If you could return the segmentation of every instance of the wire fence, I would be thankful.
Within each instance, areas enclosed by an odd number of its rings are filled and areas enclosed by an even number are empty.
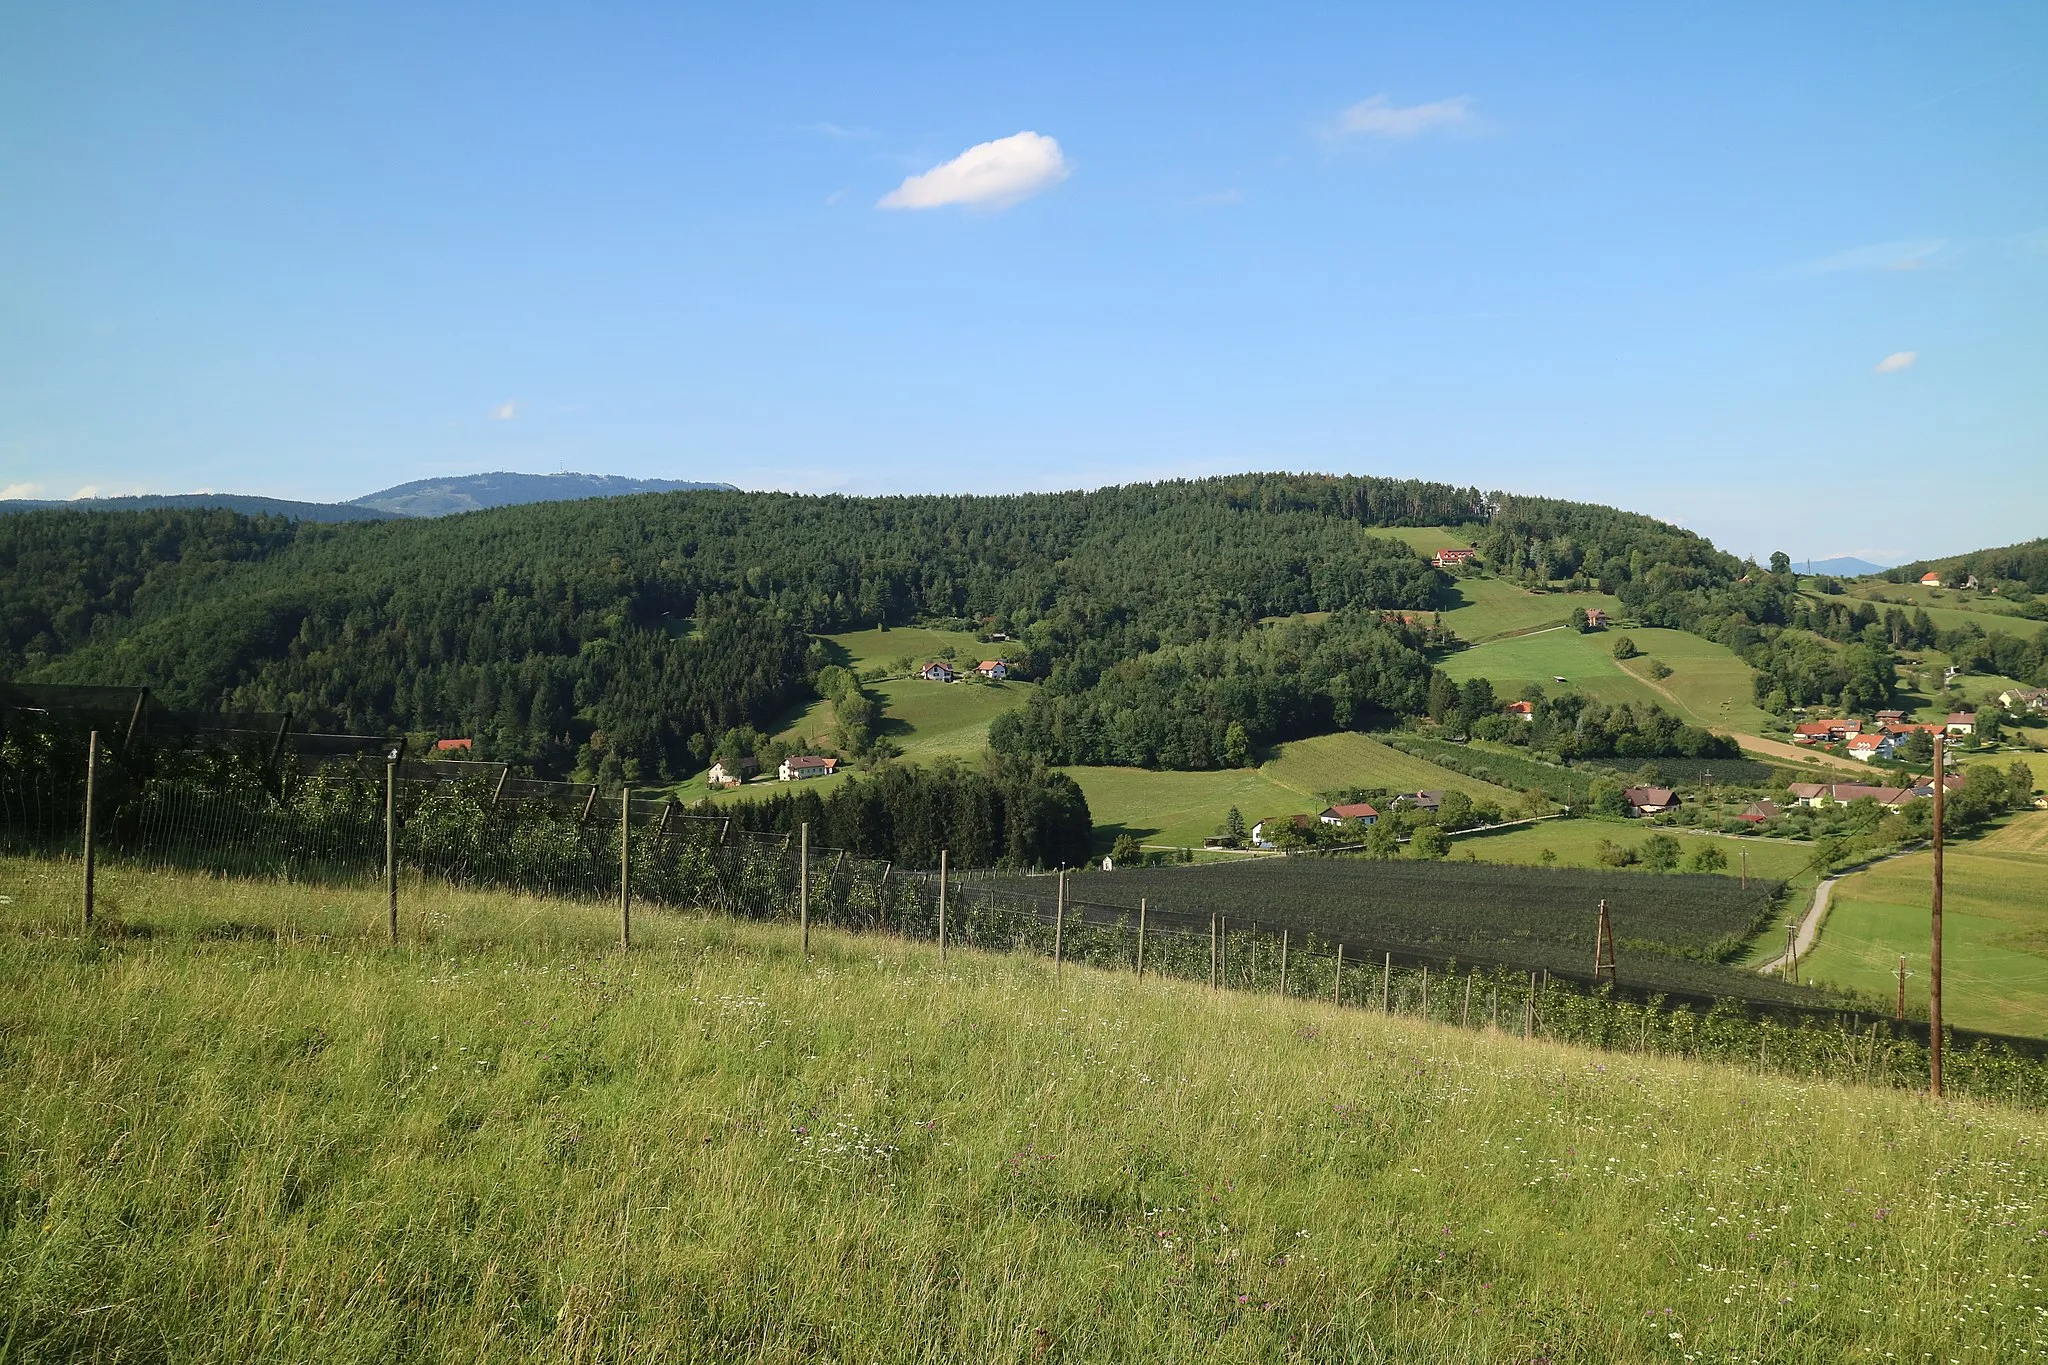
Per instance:
[[[1619,990],[1611,984],[1497,963],[1458,963],[1154,905],[1100,905],[1072,895],[1067,875],[899,867],[791,836],[743,832],[727,819],[685,812],[677,802],[566,784],[508,781],[503,773],[407,774],[397,765],[330,762],[275,789],[252,780],[152,779],[96,792],[89,858],[79,804],[66,814],[52,792],[0,779],[0,852],[365,890],[366,916],[406,883],[518,891],[548,899],[717,912],[737,917],[899,936],[955,948],[1028,953],[1070,965],[1260,993],[1622,1051],[1726,1061],[1774,1072],[1917,1088],[1926,1078],[1926,1026],[1848,1010],[1810,1010]],[[1956,1092],[2048,1105],[2048,1061],[2031,1041],[1945,1031],[1944,1080]]]

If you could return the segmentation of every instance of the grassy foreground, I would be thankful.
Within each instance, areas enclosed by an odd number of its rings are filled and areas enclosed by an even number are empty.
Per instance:
[[[807,964],[789,927],[649,916],[642,949],[619,954],[610,911],[474,894],[415,895],[402,948],[360,937],[376,896],[110,872],[106,891],[121,929],[95,944],[68,931],[70,870],[0,862],[0,925],[0,1358],[194,1360],[1776,1360],[2015,1358],[2048,1347],[2039,1272],[2048,1235],[2048,1117],[1538,1044],[1356,1013],[1069,970],[1062,983],[1044,963],[819,933]]]

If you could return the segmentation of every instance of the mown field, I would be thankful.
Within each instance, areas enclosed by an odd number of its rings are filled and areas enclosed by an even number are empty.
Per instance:
[[[1801,879],[1801,885],[1811,888],[1815,877],[1806,869],[1814,854],[1813,845],[1774,839],[1752,838],[1735,839],[1678,828],[1654,830],[1638,822],[1601,819],[1563,819],[1510,829],[1469,831],[1451,836],[1451,858],[1534,865],[1543,863],[1542,853],[1549,850],[1558,866],[1598,868],[1597,850],[1602,841],[1636,849],[1650,833],[1660,832],[1678,837],[1687,857],[1707,840],[1726,854],[1730,873],[1739,873],[1745,853],[1751,875],[1775,880]]]
[[[1495,641],[1451,653],[1440,662],[1445,672],[1458,681],[1485,676],[1503,698],[1513,698],[1532,681],[1553,692],[1564,686],[1555,682],[1555,677],[1564,676],[1570,689],[1606,702],[1656,702],[1669,708],[1671,704],[1612,658],[1613,641],[1621,631],[1609,630],[1583,634],[1564,626]]]
[[[481,895],[440,895],[395,951],[355,936],[361,897],[191,879],[109,879],[123,934],[90,944],[62,928],[67,902],[21,863],[0,867],[0,1094],[0,1337],[9,1360],[470,1361],[1664,1361],[2020,1358],[2048,1347],[2037,1211],[2048,1197],[2048,1119],[2039,1114],[1471,1033],[1411,1020],[1070,969],[1057,982],[1044,963],[818,933],[807,963],[787,928],[657,915],[631,956],[610,949],[610,912]]]
[[[1087,796],[1100,841],[1105,847],[1120,833],[1130,832],[1147,844],[1200,847],[1205,838],[1221,831],[1229,808],[1238,807],[1248,826],[1264,818],[1318,810],[1327,804],[1321,793],[1355,787],[1383,787],[1390,790],[1457,789],[1505,803],[1517,801],[1517,793],[1447,770],[1361,734],[1342,733],[1288,742],[1258,768],[1196,772],[1158,772],[1132,768],[1079,766],[1067,768]]]
[[[1636,987],[1765,1000],[1814,1000],[1810,993],[1710,959],[1739,951],[1759,917],[1780,903],[1782,886],[1756,877],[1746,891],[1733,877],[1468,862],[1376,862],[1354,857],[1269,859],[1202,866],[1084,871],[1069,878],[1070,898],[1107,909],[1136,909],[1142,897],[1162,917],[1190,917],[1200,927],[1215,913],[1239,924],[1345,942],[1350,952],[1374,959],[1387,952],[1433,960],[1590,976],[1599,901],[1606,898],[1618,942],[1619,983]],[[1049,877],[1015,877],[1000,882],[1007,889],[1051,897]]]
[[[1944,1018],[1958,1027],[2048,1037],[2048,811],[2023,814],[1982,840],[1951,846],[1945,853],[1944,928]],[[1801,966],[1801,977],[1888,998],[1895,991],[1898,957],[1908,958],[1908,998],[1925,1009],[1930,943],[1931,853],[1903,857],[1843,879],[1834,889],[1829,917],[1813,953]]]
[[[1598,593],[1537,593],[1499,578],[1456,575],[1452,589],[1454,606],[1444,612],[1444,622],[1467,642],[1482,642],[1507,632],[1525,631],[1568,622],[1574,608],[1601,608],[1616,616],[1623,610],[1618,598]]]

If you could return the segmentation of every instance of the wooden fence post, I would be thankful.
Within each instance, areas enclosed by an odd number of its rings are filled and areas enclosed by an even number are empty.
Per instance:
[[[1381,1001],[1381,1011],[1384,1016],[1390,1013],[1391,953],[1387,952],[1384,962]]]
[[[1281,938],[1280,965],[1279,964],[1280,978],[1279,992],[1283,998],[1287,995],[1289,933],[1284,927]]]
[[[1339,941],[1336,949],[1335,970],[1333,984],[1333,1005],[1341,1005],[1342,1000],[1341,991],[1341,986],[1344,956],[1344,945]]]
[[[1066,871],[1063,867],[1059,872],[1056,895],[1055,934],[1054,950],[1056,982],[1060,979],[1062,968],[1063,946],[1063,926],[1066,895]]]
[[[804,956],[808,958],[810,952],[808,903],[809,899],[808,830],[808,822],[802,822],[800,828],[800,841],[799,908],[801,945]]]
[[[938,944],[942,962],[946,961],[948,944],[947,927],[947,883],[949,850],[942,849],[939,873],[938,902]]]
[[[1218,971],[1219,949],[1218,938],[1219,918],[1217,913],[1212,910],[1211,921],[1211,955],[1209,983],[1213,991],[1218,985]]]
[[[1227,916],[1219,916],[1218,955],[1218,982],[1223,989],[1228,987],[1228,925]]]
[[[1525,1005],[1523,1037],[1527,1040],[1533,1036],[1536,1008],[1537,973],[1532,971],[1529,976],[1529,990]]]
[[[1472,985],[1472,974],[1469,968],[1464,985],[1463,1003],[1461,1009],[1460,1022],[1461,1028],[1469,1027],[1469,1020]]]
[[[1426,963],[1421,967],[1421,980],[1420,1015],[1425,1019],[1429,1019],[1429,1009],[1430,1005],[1428,979],[1428,969]]]
[[[620,944],[622,951],[630,948],[630,808],[631,790],[629,786],[621,786],[619,897],[620,927]]]
[[[395,946],[399,937],[399,922],[395,836],[395,785],[399,750],[394,748],[387,753],[387,763],[384,810],[385,836],[385,877],[387,896],[387,925],[389,942]]]
[[[98,752],[98,731],[89,733],[82,828],[83,898],[83,927],[86,933],[92,932],[95,907],[95,874],[96,860],[94,818],[96,775]]]
[[[1141,897],[1137,926],[1136,977],[1142,981],[1144,966],[1144,957],[1147,903],[1146,898]]]

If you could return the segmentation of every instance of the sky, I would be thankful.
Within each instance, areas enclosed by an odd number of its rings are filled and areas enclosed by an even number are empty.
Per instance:
[[[335,501],[419,477],[507,469],[706,479],[802,492],[997,492],[1278,469],[1383,474],[1606,502],[1684,523],[1738,553],[1902,559],[2048,535],[2048,5],[2005,4],[1012,6],[93,4],[0,7],[0,497],[218,490]]]

